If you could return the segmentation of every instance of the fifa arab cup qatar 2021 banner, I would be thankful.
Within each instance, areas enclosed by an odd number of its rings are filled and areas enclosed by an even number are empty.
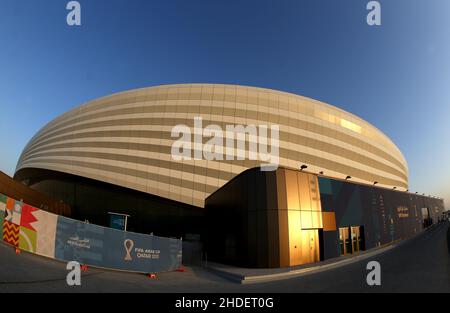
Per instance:
[[[24,203],[0,194],[0,231],[3,241],[22,250],[63,261],[76,261],[82,264],[103,268],[146,273],[152,273],[175,270],[181,267],[182,257],[182,240],[122,231],[82,222],[56,215],[33,207]]]
[[[58,221],[56,235],[55,258],[62,260],[75,260],[83,264],[88,264],[93,266],[117,269],[121,270],[151,273],[173,270],[181,267],[181,256],[182,244],[181,240],[121,231],[115,229],[102,227],[95,225],[83,223],[75,220],[60,217]]]

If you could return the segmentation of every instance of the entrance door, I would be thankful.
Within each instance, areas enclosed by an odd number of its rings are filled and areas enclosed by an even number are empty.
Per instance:
[[[318,230],[314,229],[312,230],[302,230],[302,264],[314,263],[320,261],[319,238]]]
[[[422,213],[423,223],[423,228],[427,228],[428,227],[432,224],[431,222],[430,213],[428,208],[423,208],[421,209]]]
[[[341,255],[351,254],[365,249],[364,235],[364,231],[363,226],[353,226],[347,227],[339,228],[339,237],[340,251]]]
[[[345,228],[339,228],[339,237],[340,251],[341,255],[345,255],[349,253],[352,253],[349,235],[349,228],[347,227],[343,227]]]
[[[360,251],[360,228],[358,227],[351,227],[351,233],[352,249],[352,253],[354,253]]]

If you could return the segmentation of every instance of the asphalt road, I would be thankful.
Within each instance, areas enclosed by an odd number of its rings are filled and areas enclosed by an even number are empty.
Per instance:
[[[25,253],[17,255],[11,247],[0,243],[0,292],[181,292],[291,292],[450,292],[450,248],[447,240],[449,224],[447,223],[439,226],[403,243],[397,247],[368,259],[355,262],[344,266],[281,281],[244,285],[231,282],[201,268],[187,268],[186,273],[174,272],[158,274],[156,279],[151,279],[143,275],[100,270],[91,268],[82,274],[82,285],[77,287],[67,287],[65,264]],[[366,282],[366,266],[369,261],[378,261],[381,266],[381,286],[369,287]]]

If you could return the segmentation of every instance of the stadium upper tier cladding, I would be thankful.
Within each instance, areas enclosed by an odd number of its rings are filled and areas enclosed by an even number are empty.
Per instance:
[[[388,137],[375,127],[360,118],[331,105],[297,95],[268,89],[230,85],[208,84],[182,84],[160,86],[127,91],[97,99],[73,109],[50,122],[31,139],[20,156],[16,171],[33,168],[63,172],[113,184],[201,207],[207,197],[235,176],[247,169],[260,166],[260,160],[174,160],[170,149],[177,139],[170,136],[174,126],[183,124],[193,128],[195,117],[201,117],[204,125],[215,124],[225,129],[226,125],[279,125],[279,166],[296,169],[307,164],[307,171],[341,179],[351,176],[352,181],[369,184],[377,182],[379,187],[408,189],[408,167],[402,153]]]

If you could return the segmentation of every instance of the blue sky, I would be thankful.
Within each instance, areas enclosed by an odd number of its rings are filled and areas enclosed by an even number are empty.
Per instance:
[[[170,83],[208,82],[241,84],[278,89],[303,95],[335,105],[362,117],[384,131],[401,149],[409,163],[411,191],[446,197],[446,207],[450,206],[450,28],[450,2],[446,0],[380,0],[382,8],[382,27],[369,27],[366,23],[366,0],[294,0],[290,1],[238,0],[153,0],[80,0],[82,8],[82,27],[66,26],[66,0],[2,0],[0,4],[0,141],[2,145],[0,157],[0,170],[13,174],[19,154],[32,135],[47,122],[71,108],[98,97],[128,89]]]

